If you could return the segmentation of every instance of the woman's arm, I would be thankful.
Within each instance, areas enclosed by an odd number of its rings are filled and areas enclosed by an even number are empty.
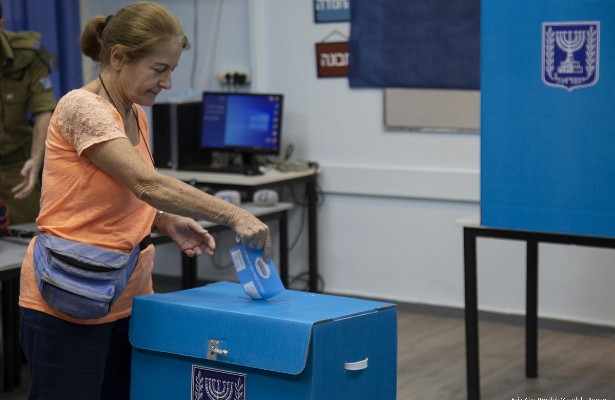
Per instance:
[[[84,151],[85,155],[97,166],[129,188],[136,196],[155,208],[166,212],[196,219],[202,219],[231,227],[246,245],[257,248],[264,248],[264,255],[268,258],[270,254],[271,240],[268,226],[248,212],[225,201],[217,198],[176,179],[160,173],[155,170],[143,160],[127,138],[119,138],[93,145]]]

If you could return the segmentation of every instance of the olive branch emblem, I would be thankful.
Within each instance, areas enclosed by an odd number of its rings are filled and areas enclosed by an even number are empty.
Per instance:
[[[192,387],[191,400],[246,400],[246,375],[230,371],[226,371],[203,367],[193,366],[192,373]]]
[[[577,87],[587,86],[597,81],[598,39],[598,31],[596,26],[590,25],[586,30],[554,31],[550,25],[544,32],[543,43],[544,60],[543,63],[544,74],[548,80],[543,75],[543,79],[547,85],[565,87],[569,92]],[[585,44],[585,55],[584,74],[575,75],[571,76],[571,73],[578,71],[571,69],[562,69],[561,64],[566,64],[579,63],[573,59],[572,54],[583,46]],[[555,55],[556,46],[567,52],[567,59],[561,63],[559,68],[556,68]],[[562,76],[559,72],[562,72],[568,75]],[[582,71],[580,66],[578,66],[579,71]]]

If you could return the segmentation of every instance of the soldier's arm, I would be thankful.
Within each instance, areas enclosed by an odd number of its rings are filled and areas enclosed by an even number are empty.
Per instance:
[[[43,112],[36,115],[33,130],[33,138],[30,158],[24,164],[20,172],[24,180],[11,189],[15,198],[19,200],[28,196],[32,191],[38,182],[39,173],[42,167],[44,155],[44,148],[48,127],[52,114],[51,112]]]
[[[47,131],[50,121],[52,115],[51,111],[37,113],[34,118],[33,134],[31,154],[30,159],[36,163],[37,172],[41,170],[44,156],[44,150]]]

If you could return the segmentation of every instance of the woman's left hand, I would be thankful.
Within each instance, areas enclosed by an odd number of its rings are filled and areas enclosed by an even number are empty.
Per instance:
[[[191,257],[205,253],[212,256],[215,249],[215,240],[207,231],[193,219],[172,214],[165,213],[160,218],[158,225],[158,229],[160,233],[171,238],[186,255]]]

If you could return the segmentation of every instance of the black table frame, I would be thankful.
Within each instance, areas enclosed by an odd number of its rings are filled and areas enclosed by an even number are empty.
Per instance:
[[[2,284],[2,323],[3,346],[3,391],[10,391],[21,384],[21,349],[18,338],[19,314],[19,308],[17,307],[19,295],[20,273],[21,265],[16,263],[15,268],[8,267],[0,272],[0,281]]]
[[[538,246],[540,242],[567,245],[577,245],[589,247],[615,248],[615,238],[609,238],[567,234],[535,232],[478,226],[463,226],[464,263],[465,307],[465,320],[467,367],[467,400],[480,400],[479,338],[478,325],[477,266],[477,237],[483,237],[503,239],[520,240],[526,243],[526,378],[538,378],[538,348],[537,344],[538,332]]]
[[[245,183],[231,182],[227,183],[213,182],[205,178],[200,178],[206,174],[196,171],[174,171],[188,176],[193,172],[193,184],[205,185],[212,190],[232,189],[245,192],[247,193],[247,198],[251,201],[253,193],[260,189],[280,188],[287,187],[297,184],[305,184],[306,188],[307,205],[308,247],[308,286],[307,290],[311,292],[318,292],[319,275],[318,272],[318,233],[317,218],[318,196],[317,178],[319,173],[318,169],[314,169],[312,172],[306,175],[280,179],[272,182],[262,183]]]

